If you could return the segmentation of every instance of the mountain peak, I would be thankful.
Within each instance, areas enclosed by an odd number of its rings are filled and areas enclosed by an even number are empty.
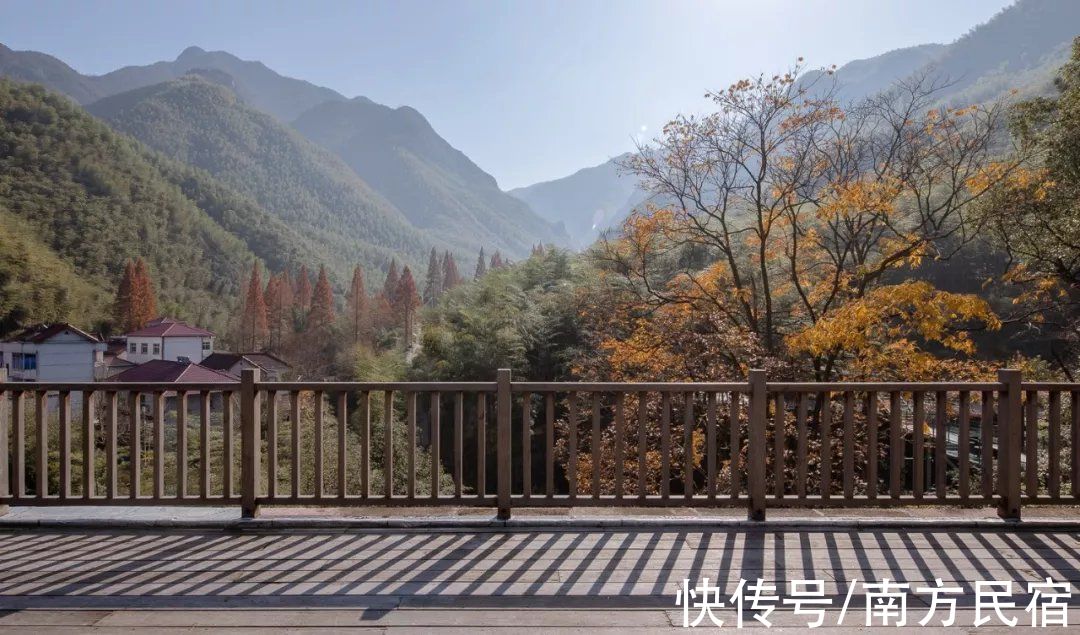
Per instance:
[[[206,54],[205,50],[197,46],[190,46],[185,48],[176,59],[176,61],[181,61],[195,57],[199,57]]]

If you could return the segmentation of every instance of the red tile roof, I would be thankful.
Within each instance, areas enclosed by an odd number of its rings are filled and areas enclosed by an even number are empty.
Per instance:
[[[126,334],[126,337],[212,337],[213,333],[170,318],[159,318],[149,322],[145,327]]]
[[[200,383],[236,383],[236,378],[224,373],[189,362],[181,362],[165,360],[152,360],[126,370],[112,377],[107,381],[120,382],[138,382],[171,383],[185,382]]]
[[[58,323],[50,325],[44,323],[28,327],[3,341],[15,342],[41,343],[49,339],[66,331],[69,331],[88,341],[98,343],[99,339],[67,323]]]

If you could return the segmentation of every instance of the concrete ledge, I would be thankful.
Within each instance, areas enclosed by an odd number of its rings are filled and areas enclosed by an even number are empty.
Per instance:
[[[1080,519],[1040,519],[1020,522],[986,519],[914,518],[786,518],[763,522],[725,518],[632,517],[616,518],[515,518],[501,520],[493,517],[468,517],[308,518],[292,517],[243,519],[125,518],[36,518],[0,517],[0,531],[35,530],[135,530],[278,531],[407,530],[522,532],[545,530],[563,531],[632,529],[647,530],[686,529],[743,532],[808,531],[914,530],[951,529],[1018,532],[1033,531],[1080,531]]]

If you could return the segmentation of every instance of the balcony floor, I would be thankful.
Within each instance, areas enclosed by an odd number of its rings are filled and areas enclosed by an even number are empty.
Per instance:
[[[548,528],[470,528],[466,526],[420,529],[271,528],[245,531],[167,528],[21,528],[9,523],[0,535],[0,632],[123,632],[143,630],[340,630],[348,628],[423,632],[440,625],[471,633],[493,630],[681,631],[682,614],[674,597],[684,578],[696,583],[706,576],[729,596],[740,578],[777,583],[779,596],[788,596],[787,582],[794,579],[822,579],[833,604],[825,623],[834,630],[851,583],[857,585],[842,628],[866,630],[862,582],[887,578],[924,586],[941,577],[946,586],[959,586],[957,625],[972,628],[975,580],[1013,581],[1018,606],[1027,605],[1026,584],[1050,578],[1074,584],[1070,623],[1080,621],[1080,527],[991,524],[970,528],[925,525],[866,527],[834,525],[811,527],[679,526],[678,518],[655,517],[657,526],[593,527],[567,525]],[[769,618],[775,625],[800,630],[811,618],[780,609]],[[908,626],[919,628],[929,596],[908,595]],[[64,508],[13,512],[7,520],[34,513],[59,518]],[[736,613],[730,608],[713,611],[729,627],[735,625]],[[1031,617],[1020,608],[1005,612],[1028,624]],[[285,517],[297,510],[273,510],[266,517]],[[185,510],[177,516],[218,513],[210,510]]]

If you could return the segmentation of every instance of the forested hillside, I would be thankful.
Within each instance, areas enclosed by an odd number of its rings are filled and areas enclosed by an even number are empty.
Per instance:
[[[287,230],[266,217],[257,206],[225,191],[205,174],[150,153],[137,143],[118,134],[63,97],[42,88],[0,79],[0,232],[0,282],[3,286],[0,323],[6,329],[26,320],[74,319],[88,327],[105,323],[115,284],[128,257],[142,256],[150,265],[164,312],[222,328],[232,308],[240,279],[258,250],[281,265],[297,252]]]
[[[564,231],[540,217],[524,203],[501,191],[495,180],[438,135],[420,113],[409,107],[392,109],[363,98],[357,98],[346,102],[326,102],[304,113],[292,124],[306,137],[340,155],[352,169],[394,204],[418,227],[429,230],[472,252],[486,246],[490,252],[493,247],[513,257],[524,256],[537,241],[565,244],[568,240]]]
[[[382,268],[393,257],[420,264],[433,244],[443,246],[409,224],[402,214],[360,179],[340,159],[274,119],[246,105],[233,91],[220,83],[193,74],[183,78],[112,96],[89,106],[90,112],[107,120],[115,129],[131,135],[172,159],[206,170],[234,191],[247,196],[305,238],[311,254],[322,262],[331,263],[336,276],[343,280],[357,262],[370,269]]]

